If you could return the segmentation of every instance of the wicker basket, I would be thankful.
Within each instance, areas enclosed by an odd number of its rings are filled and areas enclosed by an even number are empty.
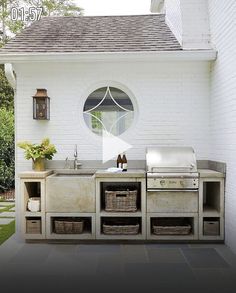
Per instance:
[[[137,210],[137,190],[129,191],[130,190],[122,191],[107,191],[106,189],[105,194],[105,211],[112,212],[136,212]]]
[[[104,222],[102,226],[103,228],[103,233],[109,235],[135,235],[139,233],[139,231],[140,225],[137,223],[129,223],[130,219],[124,220],[119,220],[115,219],[113,220]]]
[[[184,219],[180,218],[176,219],[175,218],[173,219],[157,219],[153,221],[153,227],[152,225],[153,230],[153,234],[160,235],[189,235],[191,231],[191,225]]]
[[[41,232],[41,220],[39,219],[27,219],[26,222],[26,233],[29,234],[40,234]]]
[[[55,233],[58,234],[81,234],[83,231],[84,222],[82,220],[76,219],[75,220],[71,219],[59,219],[54,221],[55,229]]]

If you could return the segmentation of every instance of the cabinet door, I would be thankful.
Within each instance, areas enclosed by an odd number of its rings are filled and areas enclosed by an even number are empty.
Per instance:
[[[46,186],[46,212],[72,212],[91,213],[95,212],[95,182],[94,178],[90,178],[88,177],[84,178],[76,177],[55,177],[51,176],[53,177],[47,179]]]
[[[198,212],[198,192],[196,191],[152,191],[154,192],[148,191],[147,194],[147,212],[152,213],[180,213],[178,212],[187,213],[194,213]]]

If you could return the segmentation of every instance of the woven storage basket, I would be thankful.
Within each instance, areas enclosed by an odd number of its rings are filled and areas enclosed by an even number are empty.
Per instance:
[[[62,220],[56,220],[54,221],[55,227],[55,233],[60,234],[81,234],[83,231],[84,222],[81,220],[76,219],[76,220],[69,219],[65,220],[64,219]]]
[[[137,210],[137,190],[129,191],[130,190],[122,191],[107,191],[106,189],[105,194],[105,211],[112,212],[136,212]]]
[[[135,235],[139,233],[139,231],[140,225],[137,223],[130,223],[130,225],[128,221],[113,220],[115,221],[104,222],[102,226],[103,226],[103,233],[109,235]]]
[[[73,230],[73,222],[69,221],[64,221],[64,233],[67,234],[73,234],[74,233]]]
[[[73,233],[76,234],[81,234],[83,232],[84,222],[82,221],[77,221],[73,222]]]
[[[191,231],[191,226],[188,222],[183,219],[159,219],[153,221],[153,227],[152,225],[153,230],[153,234],[160,235],[189,235]]]
[[[64,225],[64,221],[62,220],[56,220],[54,221],[55,229],[55,233],[60,234],[64,234],[65,232]]]
[[[26,222],[26,233],[29,234],[40,234],[41,232],[41,220],[39,219],[27,219]]]

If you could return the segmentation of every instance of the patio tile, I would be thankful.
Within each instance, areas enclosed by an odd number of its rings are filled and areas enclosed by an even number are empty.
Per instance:
[[[13,202],[0,202],[0,207],[8,207],[13,205],[15,203]]]
[[[162,243],[164,244],[147,244],[145,245],[147,250],[158,249],[168,249],[166,248],[170,249],[183,248],[188,248],[188,244],[180,244],[182,243],[178,244],[179,243],[175,244],[176,243],[170,244],[166,244]]]
[[[145,253],[146,251],[146,247],[145,245],[141,245],[123,244],[122,246],[121,244],[121,249],[122,253]]]
[[[78,248],[78,252],[81,253],[85,252],[92,253],[119,253],[121,249],[120,245],[116,245],[98,244],[90,244],[86,245],[79,245]]]
[[[93,259],[89,258],[88,254],[86,258],[82,258],[77,255],[79,254],[65,254],[57,252],[52,252],[46,260],[46,269],[50,274],[54,275],[58,275],[77,276],[82,278],[82,276],[95,276],[96,272],[97,265],[97,261],[94,257]]]
[[[14,219],[10,218],[0,218],[0,225],[6,225],[12,222]]]
[[[148,257],[147,251],[145,245],[122,245],[121,248],[121,252],[122,258],[124,263],[145,263],[149,262]]]
[[[168,283],[170,279],[180,279],[184,278],[188,276],[189,278],[193,280],[194,278],[192,271],[188,265],[184,263],[178,264],[153,263],[149,263],[147,264],[126,264],[125,267],[125,272],[128,274],[133,275],[137,277],[143,275],[144,279],[146,276],[148,279],[157,277],[164,281],[168,281]]]
[[[147,264],[129,264],[125,265],[125,273],[127,277],[130,281],[133,280],[139,288],[141,292],[146,292],[148,287],[148,292],[157,292],[154,290],[160,290],[160,292],[189,292],[193,292],[193,288],[197,288],[197,281],[191,270],[187,264],[176,264],[151,263]]]
[[[28,245],[24,245],[14,256],[11,260],[11,262],[20,263],[32,263],[30,262],[40,263],[44,262],[48,257],[52,249],[53,248],[48,245],[32,244],[26,244]]]
[[[122,276],[124,272],[124,264],[120,255],[100,255],[99,257],[97,269],[97,274],[100,276],[113,276],[118,278],[118,276]]]
[[[208,248],[216,248],[225,247],[225,245],[224,244],[214,243],[194,243],[192,244],[188,244],[188,248],[201,248],[205,249]]]
[[[229,267],[229,264],[217,253],[215,249],[211,248],[204,248],[206,249],[200,248],[190,248],[186,249],[182,249],[183,253],[191,267],[196,268],[222,268]]]
[[[135,253],[124,253],[122,254],[122,258],[124,263],[148,263],[149,261],[147,253],[137,253],[133,252]]]
[[[233,279],[230,275],[230,269],[193,269],[193,271],[199,283],[205,292],[205,289],[210,289],[215,291],[213,292],[235,292],[236,288],[235,275],[234,273]],[[227,272],[224,275],[223,271]]]
[[[70,244],[72,245],[68,244],[70,245],[64,244],[57,244],[53,245],[53,252],[57,252],[63,254],[75,254],[77,251],[77,249],[76,245]]]
[[[166,249],[162,248],[164,249],[149,250],[148,253],[149,260],[150,262],[159,263],[186,263],[186,261],[183,255],[180,250],[181,249],[175,248],[177,249]]]
[[[233,253],[230,249],[230,248],[225,245],[224,245],[217,247],[216,250],[220,256],[222,256],[228,264],[236,270],[236,254]]]

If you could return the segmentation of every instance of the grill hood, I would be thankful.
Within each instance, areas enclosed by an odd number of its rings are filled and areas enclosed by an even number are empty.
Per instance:
[[[155,147],[148,147],[146,154],[146,164],[147,172],[156,173],[192,173],[197,172],[197,165],[195,153],[192,147],[180,147],[159,146]]]

